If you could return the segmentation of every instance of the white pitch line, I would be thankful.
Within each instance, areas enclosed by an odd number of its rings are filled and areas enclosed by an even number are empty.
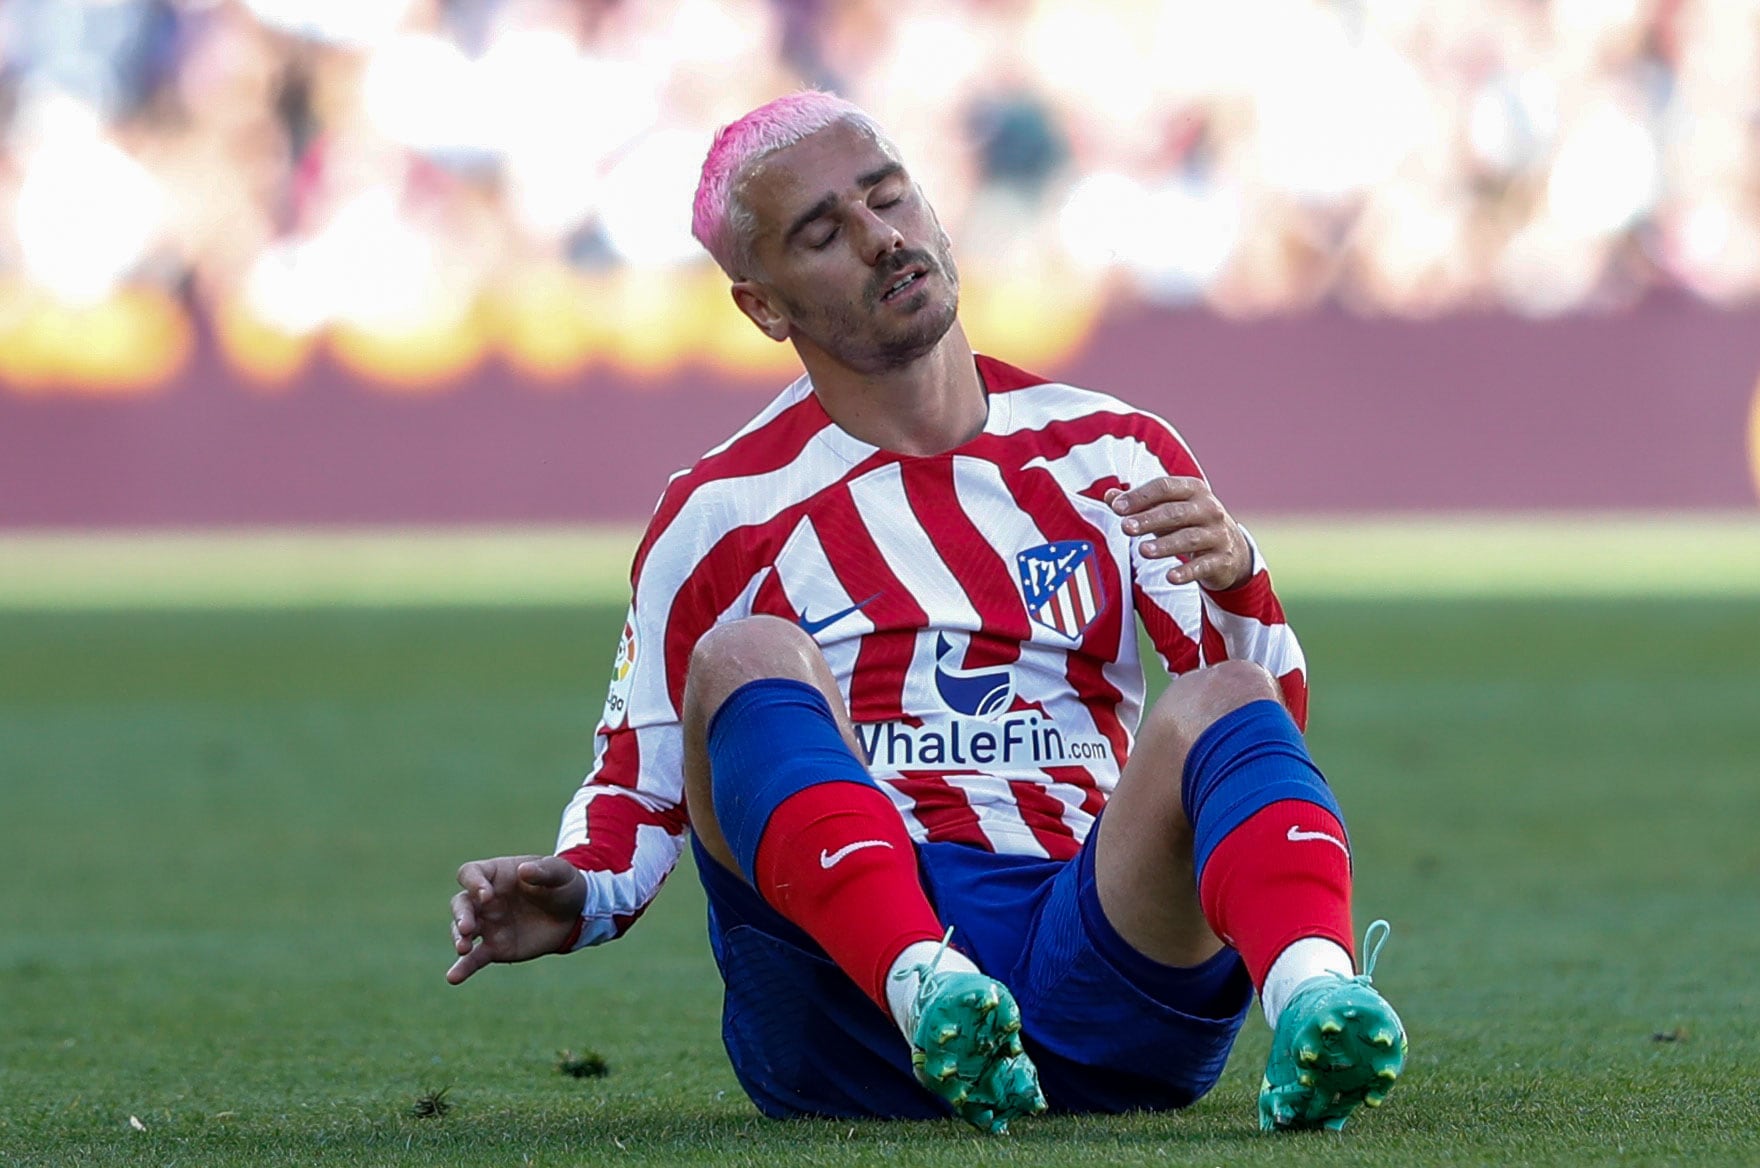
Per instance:
[[[0,532],[0,608],[18,610],[147,608],[156,609],[595,604],[626,602],[628,565],[640,533],[634,527],[291,529],[161,532]],[[1285,598],[1760,596],[1760,513],[1282,519],[1249,521]]]

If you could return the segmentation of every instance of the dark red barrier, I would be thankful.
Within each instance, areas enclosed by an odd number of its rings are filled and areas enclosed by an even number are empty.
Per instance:
[[[1752,506],[1755,496],[1748,421],[1760,374],[1760,311],[1722,313],[1679,301],[1655,301],[1627,314],[1538,323],[1494,315],[1423,323],[1361,320],[1339,313],[1239,324],[1196,313],[1140,310],[1109,319],[1074,358],[1044,373],[1120,395],[1165,415],[1181,429],[1234,509],[1249,512],[1518,508],[1699,508]],[[731,385],[707,373],[687,372],[650,384],[601,373],[570,387],[535,388],[488,368],[444,392],[412,398],[365,385],[321,361],[294,387],[269,396],[241,388],[205,346],[175,383],[150,397],[104,400],[0,389],[0,525],[13,526],[633,520],[646,516],[669,474],[733,431],[780,386]]]
[[[1677,300],[1652,302],[1627,314],[1537,322],[1503,316],[1458,317],[1430,323],[1361,320],[1341,313],[1236,326],[1193,314],[1144,314],[1112,322],[1066,372],[1072,380],[1117,391],[1167,415],[1193,445],[1224,498],[1253,510],[1683,508],[1744,507],[1756,502],[1749,436],[1751,404],[1760,386],[1760,311],[1721,313]]]

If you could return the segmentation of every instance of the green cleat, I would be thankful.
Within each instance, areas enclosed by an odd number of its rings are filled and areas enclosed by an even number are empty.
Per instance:
[[[1337,1132],[1359,1105],[1380,1106],[1404,1067],[1408,1041],[1399,1017],[1371,983],[1371,975],[1380,950],[1391,930],[1386,921],[1377,919],[1366,931],[1364,972],[1358,976],[1325,975],[1302,982],[1278,1019],[1259,1097],[1260,1126],[1263,1131],[1324,1128]]]
[[[935,970],[951,936],[951,928],[933,960],[914,969],[921,979],[913,1007],[911,1031],[912,1062],[917,1079],[928,1091],[947,1102],[958,1116],[987,1134],[1005,1134],[1010,1119],[1046,1110],[1036,1069],[1022,1048],[1020,1011],[1007,987],[980,973],[959,972],[939,974]]]

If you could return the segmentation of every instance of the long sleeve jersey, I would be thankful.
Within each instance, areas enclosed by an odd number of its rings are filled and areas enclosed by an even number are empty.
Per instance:
[[[1068,859],[1080,848],[1128,759],[1145,695],[1138,622],[1171,675],[1230,658],[1254,660],[1276,676],[1297,722],[1306,721],[1305,663],[1256,549],[1250,579],[1224,593],[1167,582],[1172,560],[1144,558],[1103,498],[1108,490],[1202,471],[1169,424],[1110,396],[1047,380],[979,356],[990,408],[981,434],[952,451],[932,456],[903,456],[863,442],[834,425],[803,376],[740,432],[670,481],[634,557],[631,607],[620,639],[591,771],[564,812],[556,851],[587,875],[588,892],[579,947],[619,937],[650,903],[686,845],[681,715],[688,662],[699,637],[720,622],[766,613],[797,623],[817,641],[848,707],[871,772],[918,841],[949,841],[1002,853]]]

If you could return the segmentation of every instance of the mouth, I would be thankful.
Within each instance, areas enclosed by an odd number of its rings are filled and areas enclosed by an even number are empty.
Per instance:
[[[900,272],[887,287],[880,297],[881,301],[891,301],[916,286],[929,273],[925,265],[913,265]]]

